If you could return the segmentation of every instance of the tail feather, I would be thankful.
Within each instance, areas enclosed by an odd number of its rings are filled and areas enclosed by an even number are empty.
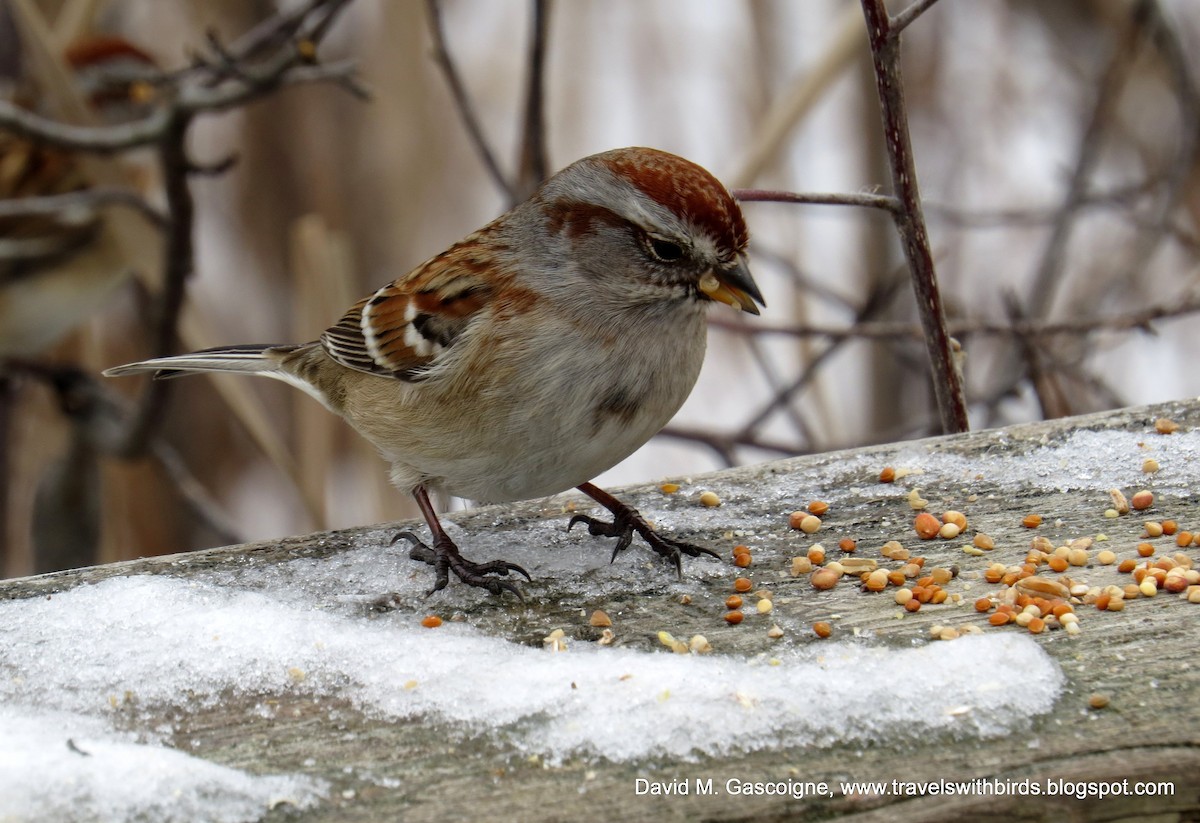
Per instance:
[[[110,377],[153,372],[156,379],[172,378],[198,372],[225,372],[264,373],[279,372],[282,361],[276,356],[270,356],[268,352],[276,354],[285,352],[295,347],[266,344],[248,344],[215,348],[185,354],[156,358],[106,369],[103,374]]]

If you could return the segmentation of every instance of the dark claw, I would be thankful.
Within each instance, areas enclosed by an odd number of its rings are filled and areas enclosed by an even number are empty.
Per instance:
[[[511,571],[520,574],[533,581],[528,572],[520,565],[503,560],[496,560],[485,563],[474,563],[463,558],[454,543],[443,535],[441,539],[435,539],[433,546],[426,545],[412,531],[401,531],[394,536],[389,545],[393,545],[402,538],[411,542],[413,546],[409,553],[410,558],[435,566],[435,579],[433,587],[426,592],[426,597],[448,586],[450,570],[465,584],[486,589],[493,594],[498,595],[505,591],[511,592],[523,602],[525,598],[515,582],[498,580],[490,575],[507,576]]]
[[[589,533],[593,536],[617,537],[618,541],[613,550],[610,563],[631,544],[635,532],[641,536],[655,552],[672,562],[678,574],[682,577],[682,555],[697,557],[704,554],[720,559],[720,555],[710,549],[660,535],[654,531],[636,509],[614,500],[616,507],[609,506],[603,501],[599,501],[614,514],[613,522],[602,521],[588,515],[576,514],[569,520],[568,531],[579,522],[587,524]]]

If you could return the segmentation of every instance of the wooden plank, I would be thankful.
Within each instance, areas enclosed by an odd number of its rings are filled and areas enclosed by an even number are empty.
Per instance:
[[[1190,819],[1200,813],[1200,682],[1194,662],[1200,608],[1178,593],[1131,600],[1121,613],[1077,604],[1082,632],[1046,631],[1035,639],[1062,668],[1068,683],[1054,710],[1004,738],[916,736],[882,745],[842,744],[757,751],[690,762],[620,762],[574,757],[552,766],[485,736],[465,739],[430,721],[383,722],[364,716],[347,701],[278,694],[278,711],[266,719],[239,698],[184,713],[147,707],[140,723],[173,722],[173,745],[196,756],[257,773],[295,772],[320,776],[333,786],[327,801],[303,813],[276,809],[267,819],[316,821],[489,819],[534,820],[627,819],[712,820],[846,817],[853,820],[1077,820]],[[730,628],[720,617],[736,570],[725,556],[718,575],[702,560],[686,560],[683,588],[692,602],[680,603],[679,589],[651,565],[643,588],[614,595],[588,594],[586,570],[560,572],[525,586],[527,601],[449,597],[464,620],[494,636],[537,646],[549,626],[565,627],[572,644],[593,643],[599,634],[582,616],[601,608],[616,618],[619,646],[669,654],[655,637],[664,626],[681,638],[702,632],[720,654],[748,658],[782,648],[827,643],[859,634],[864,643],[902,645],[927,642],[931,625],[978,626],[991,633],[1026,631],[1013,626],[991,628],[971,605],[976,597],[1001,589],[981,579],[989,563],[1020,564],[1035,534],[1057,544],[1085,536],[1108,538],[1092,545],[1089,565],[1065,573],[1093,585],[1130,583],[1130,577],[1094,560],[1105,546],[1125,558],[1142,539],[1143,520],[1169,518],[1200,529],[1198,469],[1188,432],[1200,424],[1200,406],[1174,403],[945,438],[804,457],[695,478],[676,496],[666,497],[654,485],[627,490],[625,499],[672,524],[681,536],[723,548],[743,540],[755,549],[749,576],[773,593],[774,614]],[[336,532],[0,582],[0,600],[39,597],[118,576],[153,574],[177,576],[270,566],[301,557],[327,562],[365,541],[386,542],[390,527]],[[857,557],[879,558],[882,543],[893,538],[926,558],[925,568],[956,566],[960,574],[945,587],[964,600],[905,614],[889,591],[872,595],[845,581],[824,593],[790,574],[791,559],[819,540],[832,554],[840,536],[858,539]],[[730,777],[745,781],[1026,781],[1169,781],[1173,795],[1072,798],[1021,795],[745,797],[723,791]],[[464,512],[450,518],[469,536],[486,532],[525,542],[565,526],[565,503],[558,499]],[[963,553],[964,540],[917,541],[905,495],[916,486],[933,512],[962,509],[974,531],[991,534],[998,547],[981,558]],[[635,794],[636,778],[714,780],[712,796],[646,797]],[[1155,505],[1142,514],[1106,519],[1109,484],[1132,494],[1140,484],[1156,493]],[[787,527],[787,513],[818,497],[832,502],[821,531],[811,538]],[[883,487],[876,479],[886,465],[936,467]],[[1154,539],[1155,558],[1181,551],[1195,561],[1198,549]],[[817,619],[830,619],[836,635],[827,642],[803,630]],[[695,503],[698,488],[718,489],[722,507],[707,510]],[[1122,433],[1108,454],[1086,432]],[[1163,416],[1183,427],[1177,435],[1157,434],[1153,421]],[[1032,458],[1055,448],[1062,475]],[[783,640],[769,640],[764,629],[772,620],[789,629]],[[644,565],[649,554],[635,548],[615,562]],[[1088,707],[1093,692],[1112,696],[1102,711]],[[1035,532],[1020,524],[1033,511],[1046,520]],[[1140,473],[1147,456],[1162,464],[1159,474]],[[595,540],[598,553],[611,543],[577,533],[571,543]],[[1020,477],[1011,467],[1037,467],[1043,476]],[[938,641],[949,661],[959,641]],[[738,713],[730,709],[729,735],[738,736]],[[908,684],[897,682],[894,699],[903,705]],[[1023,671],[1005,674],[1019,684]]]

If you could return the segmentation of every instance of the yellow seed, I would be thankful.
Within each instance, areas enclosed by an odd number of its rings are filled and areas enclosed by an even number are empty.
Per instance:
[[[1114,508],[1109,508],[1104,511],[1103,516],[1109,519],[1114,519],[1118,517],[1120,513]]]
[[[820,530],[822,522],[817,516],[809,514],[801,518],[799,525],[800,530],[807,534],[813,534]]]
[[[704,491],[699,497],[699,502],[706,507],[717,507],[721,505],[721,500],[717,494],[711,491]]]
[[[964,514],[959,511],[952,510],[943,513],[941,520],[945,523],[952,523],[958,527],[960,531],[965,530],[967,526],[967,520]]]
[[[1096,560],[1102,565],[1112,565],[1116,560],[1116,554],[1110,550],[1105,549],[1098,552]]]
[[[1148,458],[1143,461],[1142,470],[1145,473],[1154,473],[1160,470],[1159,462],[1152,458]]]
[[[894,595],[895,602],[899,605],[904,605],[914,597],[912,590],[908,588],[899,588]],[[1195,587],[1200,591],[1200,586]]]
[[[1179,425],[1173,421],[1167,418],[1157,418],[1154,423],[1156,431],[1161,434],[1171,434],[1179,430]]]
[[[950,627],[943,627],[938,635],[938,639],[943,640],[951,640],[956,639],[960,636],[960,632],[954,628]]]
[[[915,488],[908,494],[908,501],[911,508],[918,511],[924,509],[928,504],[928,500],[920,497],[919,489]]]
[[[756,605],[756,609],[759,614],[767,614],[771,612],[773,608],[772,600],[764,598],[757,601]]]
[[[1143,596],[1150,597],[1156,596],[1158,592],[1158,588],[1153,577],[1151,576],[1146,576],[1138,586],[1138,589]]]
[[[1087,565],[1089,558],[1087,550],[1076,548],[1070,550],[1068,556],[1068,562],[1073,566],[1083,566]]]
[[[939,531],[939,536],[944,539],[952,539],[957,538],[962,528],[953,522],[947,522],[942,525]]]
[[[1144,524],[1145,531],[1147,537],[1154,538],[1160,537],[1164,532],[1162,524],[1156,521],[1146,521]]]
[[[1191,585],[1186,589],[1188,603],[1200,603],[1200,585]]]

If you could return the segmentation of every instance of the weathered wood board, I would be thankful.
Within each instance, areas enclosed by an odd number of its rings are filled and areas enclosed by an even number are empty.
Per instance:
[[[539,646],[553,628],[563,628],[572,654],[601,637],[586,617],[598,608],[612,616],[615,646],[669,655],[657,637],[664,628],[683,639],[703,633],[719,655],[748,659],[844,641],[900,647],[932,642],[950,664],[962,640],[930,641],[930,626],[977,626],[986,633],[1029,633],[1014,625],[992,628],[972,603],[1003,588],[982,579],[990,563],[1021,564],[1035,534],[1056,544],[1092,536],[1088,564],[1064,573],[1091,586],[1130,584],[1131,577],[1096,561],[1098,549],[1109,548],[1122,558],[1135,556],[1145,520],[1175,520],[1181,529],[1200,528],[1200,465],[1191,432],[1200,427],[1200,404],[1174,403],[964,435],[786,460],[687,480],[673,496],[652,485],[624,491],[624,497],[677,535],[721,549],[723,560],[686,559],[681,582],[640,545],[615,560],[626,567],[618,591],[605,563],[573,565],[585,547],[607,560],[609,541],[565,530],[570,499],[471,510],[452,516],[467,554],[485,560],[506,542],[527,552],[560,555],[525,585],[526,603],[452,589],[406,607],[410,616],[434,612],[520,644]],[[329,781],[327,797],[304,812],[280,806],[265,819],[323,821],[496,819],[501,820],[719,820],[824,819],[842,816],[855,820],[1194,820],[1200,818],[1200,676],[1195,665],[1200,605],[1166,592],[1110,613],[1079,602],[1080,635],[1048,630],[1033,638],[1061,668],[1066,683],[1053,708],[1005,737],[918,734],[879,741],[762,748],[684,760],[568,756],[556,762],[517,751],[496,736],[448,734],[443,724],[426,718],[382,720],[331,694],[273,693],[269,715],[257,710],[264,697],[238,695],[189,710],[165,706],[157,720],[171,726],[170,744],[193,755],[254,773],[304,773]],[[306,559],[318,567],[366,544],[385,545],[395,525],[286,539],[0,582],[0,601],[45,597],[120,576],[236,574]],[[833,558],[840,537],[857,539],[856,557],[874,558],[890,569],[902,565],[880,557],[880,545],[894,538],[925,559],[925,568],[957,566],[958,576],[944,587],[962,599],[908,613],[894,603],[894,590],[871,594],[847,580],[822,593],[791,573],[791,560],[819,541]],[[1150,796],[1030,796],[1022,793],[906,796],[902,793],[791,797],[734,795],[726,790],[730,778],[742,781],[973,781],[1088,781],[1171,782],[1169,793]],[[738,542],[752,547],[754,562],[744,573],[772,594],[773,614],[757,615],[750,594],[743,624],[726,625],[724,602],[737,575],[729,550]],[[918,541],[906,495],[916,487],[932,512],[963,510],[970,524],[962,539]],[[1109,488],[1153,490],[1155,504],[1145,511],[1108,519]],[[788,514],[816,498],[831,503],[820,532],[810,537],[788,527]],[[637,793],[637,778],[686,781],[690,794],[664,797]],[[1200,552],[1165,536],[1152,540],[1154,559],[1182,552],[1195,561]],[[395,570],[427,583],[430,571],[392,549]],[[991,535],[997,548],[978,557],[962,550],[977,531]],[[885,485],[877,481],[883,466],[924,470]],[[723,504],[709,509],[696,502],[701,489],[716,490]],[[816,620],[830,621],[835,635],[822,641],[808,629]],[[1181,425],[1177,434],[1158,434],[1153,422],[1163,416]],[[894,682],[894,702],[904,706],[914,682]],[[730,704],[729,737],[739,735],[739,711]],[[155,707],[142,707],[137,723],[154,725]],[[1030,512],[1045,518],[1036,531],[1021,526]],[[1109,695],[1106,709],[1089,708],[1090,695]],[[472,535],[489,535],[485,548],[472,550]],[[999,673],[1019,688],[1024,671]],[[362,621],[391,619],[361,607]],[[1147,457],[1160,463],[1156,474],[1141,471]],[[785,629],[779,640],[766,636],[773,623]],[[836,716],[838,703],[812,708]],[[711,777],[713,794],[695,791]]]

